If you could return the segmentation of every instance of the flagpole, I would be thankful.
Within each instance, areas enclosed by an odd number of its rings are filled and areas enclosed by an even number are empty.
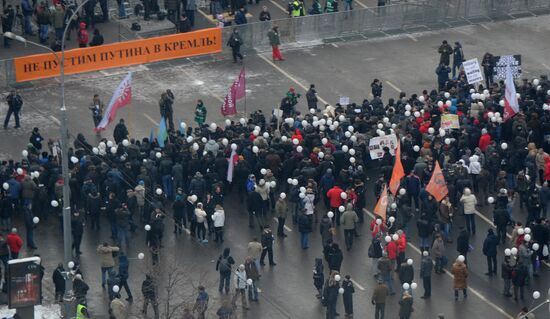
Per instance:
[[[133,135],[132,132],[133,131],[132,128],[133,118],[132,114],[133,112],[132,108],[129,108],[128,121],[128,130],[129,134],[128,134],[130,139],[131,139]]]
[[[244,116],[246,119],[247,111],[247,98],[246,89],[245,87],[244,101]],[[243,70],[245,70],[245,66],[243,61]],[[246,77],[245,79],[245,85],[246,87]]]

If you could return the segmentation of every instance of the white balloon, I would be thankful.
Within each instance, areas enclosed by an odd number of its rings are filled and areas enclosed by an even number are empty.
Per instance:
[[[392,236],[392,240],[395,241],[396,241],[400,238],[399,237],[397,234],[393,234]]]
[[[494,197],[488,197],[488,199],[487,200],[489,204],[493,204],[495,201]]]
[[[338,208],[340,212],[344,212],[345,211],[345,207],[343,206],[339,206],[339,208]]]
[[[395,203],[393,203],[389,206],[393,209],[396,209],[397,208],[397,204]]]
[[[292,141],[294,145],[298,145],[299,144],[299,140],[295,138],[295,139],[292,140]]]
[[[387,243],[391,242],[391,237],[390,236],[386,236],[385,239],[385,240]]]
[[[146,231],[150,231],[151,230],[151,226],[148,224],[144,226],[144,228]]]
[[[405,195],[406,194],[406,190],[403,188],[402,187],[399,191],[400,196],[401,195]]]
[[[33,219],[33,223],[36,224],[38,224],[40,220],[39,217],[34,217]]]
[[[306,194],[304,193],[299,193],[299,197],[302,199],[304,199],[306,196]]]
[[[227,138],[223,138],[222,141],[222,145],[227,146],[229,142]]]
[[[3,188],[4,190],[8,190],[9,188],[9,184],[6,182],[3,183]]]
[[[451,143],[451,139],[450,138],[446,138],[445,140],[445,144],[449,145]]]
[[[409,266],[413,264],[413,260],[409,258],[408,260],[407,258],[407,265],[409,265]]]
[[[388,123],[389,122],[389,118],[388,117],[384,117],[383,120],[384,123]]]
[[[58,207],[59,205],[58,201],[54,200],[51,201],[51,206],[54,207]]]
[[[517,232],[519,235],[523,235],[524,233],[524,229],[523,228],[519,228],[517,231]]]
[[[414,152],[419,152],[420,148],[418,145],[414,145],[413,148]]]
[[[111,147],[110,151],[111,151],[112,154],[116,154],[117,152],[117,148],[115,147]]]
[[[428,128],[428,133],[430,134],[434,134],[435,130],[433,127],[429,127],[431,128]]]
[[[327,214],[327,215],[329,218],[333,218],[334,217],[334,213],[331,211],[330,210]]]
[[[266,175],[267,171],[265,168],[262,168],[260,171],[260,172],[262,175]]]
[[[355,157],[350,157],[349,161],[351,162],[349,163],[353,163],[352,164],[356,162],[356,161]]]
[[[288,141],[288,137],[286,136],[282,136],[281,138],[282,142],[287,142]]]
[[[457,259],[459,262],[464,262],[465,261],[465,257],[463,255],[459,255]]]
[[[347,197],[347,193],[343,192],[340,194],[340,197],[343,199],[347,199],[348,195]]]
[[[293,179],[292,182],[293,185],[296,186],[298,185],[298,180],[297,179]]]
[[[214,131],[217,129],[217,124],[213,122],[210,124],[210,128],[213,132]]]
[[[524,233],[526,234],[530,234],[531,233],[531,229],[529,227],[525,227],[524,229]]]
[[[276,181],[271,181],[269,185],[270,185],[271,188],[275,188],[276,186]]]
[[[180,124],[180,128],[184,130],[185,130],[187,126],[185,122],[181,122]]]
[[[441,128],[439,130],[439,134],[442,138],[443,137],[447,134],[446,133],[445,129]]]
[[[286,197],[286,193],[282,192],[282,194],[281,192],[279,196],[281,199],[285,199]]]
[[[534,243],[532,246],[532,248],[534,251],[538,251],[538,250],[540,247],[538,243]]]
[[[129,142],[127,139],[124,139],[122,142],[123,146],[127,147],[127,145],[128,147],[130,143]]]
[[[326,145],[328,143],[328,139],[326,138],[322,138],[321,142],[322,142],[323,145]]]
[[[201,140],[202,143],[206,143],[208,141],[206,137],[202,137]]]
[[[253,280],[249,278],[249,280],[248,278],[246,282],[247,284],[247,285],[251,286],[253,284]]]
[[[389,218],[389,222],[392,223],[396,222],[395,221],[395,217],[394,216],[390,216]]]
[[[351,126],[347,126],[349,127],[347,128],[349,132],[354,132],[354,127],[350,125]]]
[[[349,149],[348,153],[353,156],[357,153],[356,152],[355,149]]]
[[[67,266],[70,268],[68,269],[73,269],[75,265],[73,261],[69,261],[67,264]]]
[[[296,148],[297,152],[301,153],[303,151],[303,147],[301,146],[299,146]]]
[[[506,143],[502,143],[501,146],[502,149],[505,150],[508,148],[508,144]]]
[[[409,283],[403,283],[403,285],[402,286],[404,290],[408,290],[410,287]]]
[[[258,136],[260,132],[259,130],[255,130],[251,133],[255,136]]]
[[[382,220],[378,218],[378,220],[377,218],[375,222],[377,225],[381,225],[382,224]]]
[[[405,109],[406,111],[410,111],[412,109],[410,104],[406,104]]]
[[[155,192],[156,192],[157,195],[161,195],[163,192],[161,188],[157,188]]]
[[[93,147],[92,152],[93,150],[93,154],[97,155],[99,153],[99,149],[97,147]]]
[[[354,135],[353,134],[350,138],[350,141],[354,143],[357,142],[357,137]]]
[[[348,152],[349,148],[347,145],[343,145],[342,147],[342,151],[346,153]]]
[[[23,175],[24,172],[22,168],[18,168],[17,167],[16,172],[18,175]]]
[[[137,259],[143,260],[145,256],[144,253],[138,253],[137,257],[139,258]]]
[[[259,151],[259,150],[258,146],[253,146],[252,150],[254,154],[255,153],[258,153]]]
[[[187,143],[191,143],[194,139],[194,137],[192,136],[188,136],[186,139]]]
[[[450,96],[450,93],[449,92],[445,92],[444,95],[444,96],[447,100]]]
[[[191,200],[193,203],[197,201],[198,199],[197,195],[192,195],[191,198]]]
[[[111,148],[112,146],[113,148],[113,144],[114,145],[112,141],[107,141],[107,147]]]
[[[240,124],[242,125],[246,124],[246,119],[242,118],[240,118],[239,121]]]
[[[376,126],[380,129],[381,129],[385,126],[381,123],[380,123]]]
[[[199,144],[195,142],[194,144],[193,142],[192,149],[196,151],[199,150]]]
[[[318,155],[318,156],[320,159],[324,158],[324,153],[323,152],[319,152]]]
[[[419,111],[415,111],[414,114],[414,116],[418,118],[418,117],[422,116],[421,115]]]
[[[515,247],[514,246],[511,250],[511,254],[515,256],[516,254],[517,256],[518,251],[519,250]]]
[[[441,101],[438,101],[437,103],[438,107],[441,107],[445,104]]]
[[[268,132],[264,132],[262,136],[267,139],[268,137],[269,139],[269,135],[270,136]]]
[[[74,165],[75,164],[79,162],[78,158],[74,156],[71,157],[71,161]]]
[[[410,117],[411,114],[410,111],[409,112],[408,110],[404,112],[404,114],[406,117]]]
[[[351,137],[351,132],[347,131],[346,130],[345,135],[348,139],[349,138]]]
[[[225,122],[225,126],[227,127],[231,125],[231,120],[227,119],[223,122]]]
[[[341,276],[338,274],[337,273],[334,277],[335,281],[339,282],[341,280]]]
[[[25,157],[29,156],[28,155],[28,151],[27,150],[23,150],[22,152],[22,156]]]
[[[120,291],[120,287],[118,285],[114,285],[112,289],[114,293],[118,293]]]
[[[525,242],[529,242],[531,239],[531,235],[527,234],[524,235],[524,240]]]
[[[417,285],[418,287],[417,283],[413,282],[412,284],[411,282],[411,287],[413,290],[417,289]]]
[[[541,294],[540,293],[539,291],[534,291],[532,297],[533,295],[533,299],[539,299]]]
[[[339,295],[340,294],[344,294],[344,288],[340,287],[338,290]]]
[[[506,256],[510,256],[511,254],[511,249],[507,248],[504,250],[504,252]]]

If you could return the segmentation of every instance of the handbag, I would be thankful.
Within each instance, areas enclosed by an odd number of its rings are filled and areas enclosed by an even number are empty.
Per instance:
[[[543,247],[542,251],[542,255],[545,257],[548,257],[549,255],[549,248],[547,244],[546,243]]]

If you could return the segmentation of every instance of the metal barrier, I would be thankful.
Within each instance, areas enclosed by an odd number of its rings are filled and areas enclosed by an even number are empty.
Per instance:
[[[519,17],[550,14],[550,0],[426,0],[422,2],[408,2],[380,7],[353,10],[327,14],[312,15],[301,17],[251,23],[244,25],[226,27],[222,30],[223,42],[223,54],[229,54],[230,48],[225,45],[233,29],[238,28],[244,43],[242,49],[243,53],[268,50],[270,46],[267,34],[274,25],[278,25],[282,45],[294,45],[318,43],[330,39],[352,37],[371,37],[375,34],[382,35],[411,31],[428,30],[478,22],[512,19]],[[15,76],[12,60],[7,60],[0,64],[0,85],[8,86],[15,84]]]

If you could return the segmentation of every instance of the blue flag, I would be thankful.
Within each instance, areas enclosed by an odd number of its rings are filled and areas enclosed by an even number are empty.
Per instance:
[[[167,136],[167,131],[166,122],[164,117],[161,117],[159,124],[157,139],[159,145],[162,149],[165,145],[164,143]]]

